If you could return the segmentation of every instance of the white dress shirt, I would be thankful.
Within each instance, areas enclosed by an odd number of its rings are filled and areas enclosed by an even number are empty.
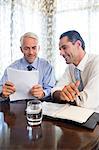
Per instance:
[[[77,105],[79,106],[88,108],[93,109],[97,112],[99,112],[99,55],[91,54],[85,54],[85,55],[77,67],[80,71],[81,69],[81,76],[83,83],[84,87],[83,91],[80,92],[80,95],[81,99],[80,101],[78,97],[77,96],[76,101]],[[72,82],[76,82],[74,75],[74,71],[75,67],[73,64],[70,64],[66,69],[64,74],[63,76],[57,84],[52,90],[52,94],[57,90],[62,90],[62,88],[66,85],[67,85]]]

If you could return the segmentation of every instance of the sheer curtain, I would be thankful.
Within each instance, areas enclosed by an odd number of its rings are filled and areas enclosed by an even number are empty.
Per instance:
[[[0,0],[0,78],[2,75],[4,70],[9,64],[15,60],[20,58],[22,55],[20,49],[20,36],[26,32],[35,32],[40,38],[41,47],[41,51],[39,55],[46,57],[47,41],[46,43],[47,31],[47,19],[46,10],[43,8],[46,8],[46,2],[45,4],[43,0],[41,3],[41,0]]]
[[[4,70],[9,64],[15,60],[20,58],[22,55],[20,51],[20,37],[23,33],[32,31],[36,33],[40,38],[41,50],[39,55],[47,59],[51,62],[55,69],[55,73],[57,81],[60,78],[64,72],[66,65],[63,58],[60,56],[58,46],[59,38],[60,34],[68,30],[74,29],[80,32],[85,41],[86,47],[86,51],[91,53],[95,53],[99,54],[98,46],[99,32],[98,27],[99,29],[99,24],[98,20],[99,16],[99,0],[0,0],[0,79],[2,75]]]
[[[94,53],[99,54],[99,33],[99,21],[98,23],[99,15],[99,0],[57,0],[57,6],[56,13],[55,17],[56,17],[55,41],[54,58],[54,64],[55,68],[56,78],[59,79],[63,73],[66,67],[66,65],[63,58],[59,55],[58,45],[59,39],[60,34],[68,30],[72,30],[72,29],[76,30],[81,33],[82,36],[85,41],[86,47],[86,51],[90,53]]]

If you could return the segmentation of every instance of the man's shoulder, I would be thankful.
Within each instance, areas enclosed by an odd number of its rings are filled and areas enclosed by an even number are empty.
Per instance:
[[[86,65],[86,67],[91,69],[92,70],[99,71],[99,55],[95,54],[89,54],[88,57]]]
[[[51,64],[47,59],[43,58],[39,58],[38,60],[40,64],[47,65],[51,65]]]
[[[89,62],[90,61],[99,63],[99,55],[97,54],[89,54],[88,57]]]
[[[13,62],[13,63],[8,66],[10,67],[17,67],[15,66],[20,65],[22,59],[19,59]]]

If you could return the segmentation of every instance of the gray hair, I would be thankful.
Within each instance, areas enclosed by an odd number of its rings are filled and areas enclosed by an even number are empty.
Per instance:
[[[23,45],[23,41],[25,37],[27,37],[35,39],[38,41],[39,41],[39,40],[38,36],[34,33],[30,32],[29,32],[25,33],[25,34],[21,36],[20,41],[21,47]]]

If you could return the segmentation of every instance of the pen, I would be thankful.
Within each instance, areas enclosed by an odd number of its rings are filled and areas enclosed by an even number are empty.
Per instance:
[[[79,100],[82,101],[80,96],[78,96]]]
[[[7,86],[12,86],[10,84],[6,83],[4,84]]]

